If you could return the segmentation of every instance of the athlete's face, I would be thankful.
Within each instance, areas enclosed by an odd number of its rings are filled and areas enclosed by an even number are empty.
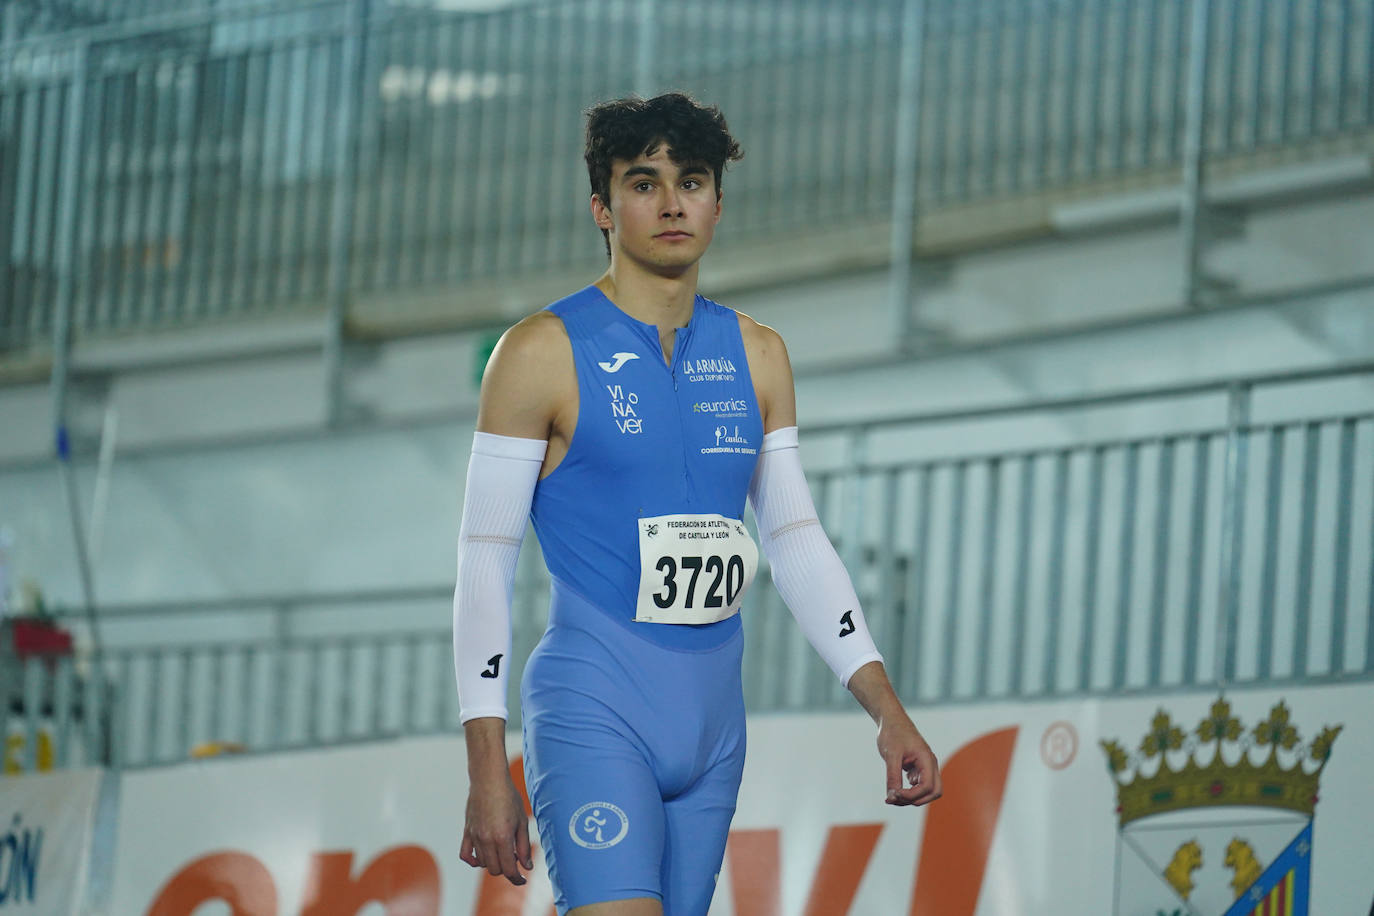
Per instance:
[[[608,207],[596,194],[592,198],[592,211],[598,226],[609,231],[613,257],[625,258],[655,273],[677,275],[696,263],[709,245],[722,210],[710,168],[701,163],[673,163],[668,148],[662,144],[649,155],[642,155],[633,160],[614,160],[609,184],[611,201]]]

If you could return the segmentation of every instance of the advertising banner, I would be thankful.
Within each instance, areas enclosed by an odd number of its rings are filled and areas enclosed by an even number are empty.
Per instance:
[[[45,916],[78,916],[85,913],[92,843],[103,772],[98,769],[0,776],[0,914],[41,914]]]
[[[1374,904],[1374,800],[1365,773],[1374,754],[1373,689],[1355,686],[1157,695],[1098,701],[986,704],[913,709],[914,718],[941,759],[945,797],[924,809],[885,806],[885,770],[876,750],[874,725],[862,714],[758,716],[750,721],[748,763],[711,916],[1042,916],[1367,916]],[[315,916],[548,915],[553,893],[538,857],[530,883],[518,889],[458,861],[467,781],[462,740],[448,737],[294,754],[212,760],[123,776],[114,889],[107,913],[191,916],[207,901],[236,916]],[[589,814],[618,811],[615,798],[587,798]],[[614,836],[633,843],[636,825],[616,823]]]

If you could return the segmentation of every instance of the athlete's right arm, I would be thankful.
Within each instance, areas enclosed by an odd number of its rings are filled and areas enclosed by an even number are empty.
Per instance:
[[[468,473],[458,551],[458,578],[454,601],[454,657],[467,752],[470,785],[460,859],[495,875],[503,874],[515,885],[526,883],[519,867],[532,868],[526,812],[511,779],[505,747],[506,693],[510,639],[510,605],[516,562],[537,480],[548,459],[548,442],[557,439],[565,452],[564,420],[568,405],[568,378],[573,375],[571,351],[561,321],[546,311],[524,320],[503,335],[484,370],[478,421]]]

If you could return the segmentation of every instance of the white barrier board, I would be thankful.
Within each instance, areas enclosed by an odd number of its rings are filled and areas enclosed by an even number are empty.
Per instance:
[[[915,710],[916,721],[942,760],[946,797],[926,810],[884,806],[884,769],[874,747],[874,726],[864,715],[783,715],[750,720],[748,765],[711,916],[895,916],[1069,916],[1268,916],[1366,916],[1373,901],[1374,798],[1366,774],[1374,752],[1374,689],[1362,686],[1164,695],[1097,701],[953,706]],[[457,860],[467,779],[461,738],[439,738],[316,752],[217,760],[124,775],[111,914],[306,916],[551,913],[552,892],[540,868],[525,889],[484,877]]]
[[[85,913],[91,849],[102,775],[99,769],[80,770],[0,776],[0,914],[32,914],[46,916],[78,916]]]

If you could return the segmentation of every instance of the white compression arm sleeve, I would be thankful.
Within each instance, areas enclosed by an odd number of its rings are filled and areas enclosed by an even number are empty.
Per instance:
[[[765,434],[749,495],[757,518],[761,544],[770,564],[774,583],[808,640],[846,687],[853,673],[869,662],[883,660],[870,635],[854,588],[840,558],[821,527],[801,466],[796,427],[788,427]]]
[[[517,562],[547,441],[507,437],[478,432],[474,434],[457,549],[457,582],[454,595],[453,644],[461,722],[480,717],[507,718],[506,694],[511,640],[511,606]]]

